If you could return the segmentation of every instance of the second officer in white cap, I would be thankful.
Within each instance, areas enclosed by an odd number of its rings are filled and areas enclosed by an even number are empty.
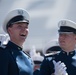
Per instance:
[[[46,56],[55,54],[61,51],[61,49],[57,40],[53,40],[49,41],[46,45],[43,50],[43,54]]]
[[[33,73],[33,63],[31,59],[28,54],[23,51],[23,44],[26,40],[27,36],[29,32],[29,26],[28,28],[29,24],[29,15],[27,11],[23,9],[19,8],[17,9],[15,9],[9,12],[6,17],[3,23],[3,30],[7,33],[9,34],[10,40],[6,46],[5,50],[4,48],[4,53],[6,54],[2,54],[0,51],[0,55],[2,55],[0,58],[0,75],[32,75]]]
[[[46,56],[42,63],[40,70],[40,75],[53,75],[51,74],[58,75],[76,75],[76,52],[75,48],[76,42],[76,23],[70,20],[64,19],[62,21],[61,19],[58,23],[59,28],[58,33],[59,31],[59,35],[58,42],[59,40],[59,45],[61,48],[61,49],[60,53],[53,55],[53,57],[50,56],[50,54],[47,58]]]

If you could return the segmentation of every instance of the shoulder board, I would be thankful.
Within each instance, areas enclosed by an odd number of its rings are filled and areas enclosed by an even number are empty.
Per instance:
[[[30,56],[30,54],[24,51],[23,51],[29,58]]]
[[[62,51],[55,51],[57,52],[53,52],[46,54],[45,53],[45,57],[53,56],[60,53]]]

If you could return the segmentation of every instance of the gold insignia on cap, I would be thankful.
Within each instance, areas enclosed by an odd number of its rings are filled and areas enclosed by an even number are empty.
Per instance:
[[[23,14],[23,10],[18,10],[18,14],[22,15]]]
[[[66,21],[61,21],[61,25],[64,26],[66,25]]]
[[[61,26],[66,26],[66,21],[62,21],[58,24]]]

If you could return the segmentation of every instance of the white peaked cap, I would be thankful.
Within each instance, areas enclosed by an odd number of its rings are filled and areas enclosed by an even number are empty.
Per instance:
[[[4,45],[8,43],[9,38],[8,34],[0,34],[0,37],[1,45]]]
[[[33,61],[41,61],[42,62],[44,58],[44,57],[40,55],[40,52],[36,53],[36,49],[34,45],[30,51],[30,55]]]
[[[9,11],[5,18],[3,22],[3,29],[7,33],[7,26],[12,23],[16,23],[16,22],[26,22],[29,23],[29,19],[30,19],[29,13],[24,9],[23,8],[19,8]],[[17,16],[20,16],[21,15],[23,18],[17,18]],[[15,19],[13,19],[14,17]],[[16,17],[16,18],[15,17]],[[12,19],[13,19],[13,20]]]
[[[47,43],[46,44],[44,48],[43,49],[43,54],[46,54],[46,51],[50,48],[55,46],[59,46],[59,44],[57,40],[52,40]]]
[[[35,55],[36,53],[36,49],[34,45],[33,45],[30,51],[30,55],[31,57]]]
[[[72,27],[72,28],[76,29],[76,23],[72,21],[67,19],[63,19],[62,21],[61,19],[58,23],[58,27],[60,28],[62,26]]]
[[[45,57],[41,56],[39,52],[37,53],[33,56],[32,57],[33,61],[38,61],[42,62],[44,58]]]

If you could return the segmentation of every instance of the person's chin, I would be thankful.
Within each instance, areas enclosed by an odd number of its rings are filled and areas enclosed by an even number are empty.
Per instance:
[[[22,42],[25,42],[26,38],[24,38],[20,40],[24,41]]]

